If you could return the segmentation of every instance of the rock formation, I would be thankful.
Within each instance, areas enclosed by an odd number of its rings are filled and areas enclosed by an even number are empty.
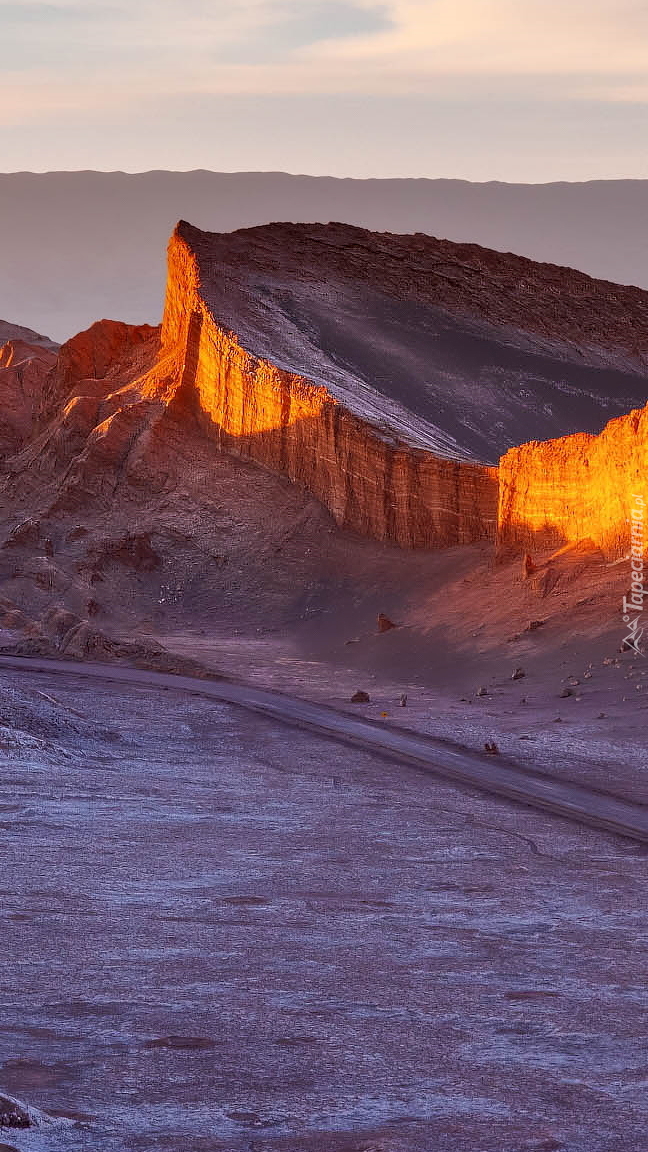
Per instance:
[[[543,442],[534,441],[509,450],[501,459],[498,528],[498,548],[501,556],[515,550],[544,550],[589,539],[610,559],[630,552],[633,509],[643,508],[642,520],[648,518],[648,406],[611,421],[599,436],[579,434]],[[644,531],[644,548],[648,531]]]
[[[331,511],[337,523],[378,539],[409,546],[437,547],[492,536],[495,472],[479,463],[542,426],[548,434],[588,427],[598,432],[610,408],[624,411],[648,395],[648,366],[639,336],[648,332],[648,295],[596,281],[576,272],[424,236],[377,235],[342,225],[317,226],[275,225],[217,237],[180,223],[170,243],[168,283],[162,334],[162,356],[181,383],[178,395],[199,412],[204,425],[222,448],[252,459],[304,485]]]
[[[32,435],[39,419],[57,358],[54,350],[40,344],[30,344],[19,338],[6,340],[0,347],[0,454],[7,456],[19,451]]]
[[[424,423],[374,388],[341,383],[334,369],[330,380],[322,375],[322,366],[302,364],[297,344],[291,360],[285,334],[265,312],[264,293],[259,286],[253,306],[237,284],[227,288],[228,312],[224,321],[212,295],[229,273],[210,237],[182,224],[172,239],[169,251],[169,271],[162,334],[162,362],[175,363],[179,384],[177,400],[192,406],[219,447],[254,460],[304,486],[328,508],[337,523],[374,538],[412,547],[437,547],[492,536],[495,528],[496,470],[468,461],[448,435]],[[245,344],[230,326],[233,322],[246,333]],[[310,274],[319,275],[316,263]]]
[[[301,377],[322,388],[346,410],[412,446],[431,450],[444,458],[496,463],[501,452],[516,444],[578,431],[599,432],[609,418],[648,400],[648,292],[594,280],[580,273],[469,245],[459,245],[426,236],[378,234],[338,224],[324,226],[279,224],[222,235],[204,233],[181,221],[171,241],[163,341],[169,345],[181,343],[197,339],[197,326],[211,326],[235,341],[249,357]],[[214,359],[227,354],[214,336]]]
[[[52,591],[63,582],[54,562],[60,542],[47,517],[78,516],[116,499],[123,487],[162,493],[169,484],[168,447],[175,435],[209,438],[213,450],[246,459],[295,484],[327,509],[337,525],[381,542],[407,547],[437,548],[496,538],[498,470],[499,447],[508,448],[499,471],[499,549],[531,552],[587,537],[608,555],[624,551],[628,494],[638,489],[646,468],[646,414],[635,409],[648,395],[648,293],[593,280],[578,272],[428,236],[394,236],[341,225],[274,225],[213,236],[181,222],[169,243],[166,301],[162,329],[103,319],[56,350],[49,340],[27,330],[1,325],[0,384],[7,520],[5,559],[24,548],[24,525],[40,524],[28,578]],[[137,541],[150,540],[151,525],[123,525],[115,537],[92,539],[78,573],[90,581],[101,578],[100,554],[110,562],[128,557],[145,569],[149,562]],[[73,609],[89,613],[96,598],[89,587]],[[609,412],[630,410],[599,433]]]

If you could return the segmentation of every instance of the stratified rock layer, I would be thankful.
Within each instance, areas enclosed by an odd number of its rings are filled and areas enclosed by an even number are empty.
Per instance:
[[[192,308],[181,285],[196,293],[206,314],[250,355],[323,388],[344,409],[370,424],[380,435],[442,457],[495,465],[506,449],[534,438],[542,440],[575,432],[599,433],[608,420],[648,401],[648,293],[594,280],[570,269],[536,264],[516,256],[422,236],[378,234],[340,224],[318,225],[275,224],[224,235],[205,233],[181,222],[171,243],[169,321],[166,330],[175,339],[180,311]],[[177,250],[181,245],[195,265],[187,276]]]
[[[609,558],[628,554],[631,546],[632,510],[643,507],[648,522],[648,411],[647,407],[611,421],[599,436],[580,434],[544,442],[531,442],[510,450],[502,457],[499,470],[500,488],[498,524],[498,547],[501,555],[516,549],[543,549],[590,538]]]
[[[181,363],[178,400],[195,405],[204,425],[223,448],[253,460],[304,485],[331,511],[336,523],[372,537],[410,547],[436,547],[463,543],[495,534],[497,490],[496,469],[462,460],[443,458],[398,439],[388,428],[382,430],[346,407],[328,389],[246,350],[232,330],[218,323],[207,300],[208,286],[187,230],[181,227],[172,238],[169,251],[169,270],[162,336],[162,355]]]

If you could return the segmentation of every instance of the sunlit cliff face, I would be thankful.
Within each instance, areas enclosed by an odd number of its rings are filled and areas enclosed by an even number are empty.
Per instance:
[[[542,443],[534,442],[512,449],[502,457],[499,470],[498,538],[500,549],[541,547],[590,538],[610,557],[624,556],[630,549],[631,511],[638,499],[648,502],[648,407],[611,421],[599,436],[575,435]]]
[[[638,410],[612,421],[598,437],[582,433],[510,449],[495,469],[441,459],[427,452],[390,442],[345,409],[326,391],[299,375],[282,370],[243,349],[234,334],[218,325],[203,295],[198,262],[190,244],[176,232],[169,247],[169,272],[162,341],[167,356],[174,350],[185,395],[192,394],[204,421],[220,443],[304,484],[330,509],[337,522],[369,535],[408,546],[438,547],[494,535],[496,518],[499,550],[551,547],[590,538],[610,556],[624,555],[628,548],[629,507],[634,493],[646,493],[648,469],[648,410]]]
[[[344,408],[328,391],[300,375],[279,369],[266,359],[254,356],[242,347],[234,333],[218,325],[203,298],[195,255],[182,237],[175,234],[169,247],[169,270],[162,336],[162,356],[177,356],[180,400],[194,402],[203,422],[218,443],[306,486],[330,511],[338,524],[375,538],[413,547],[439,547],[494,536],[496,509],[495,468],[441,459],[383,436],[368,423]]]

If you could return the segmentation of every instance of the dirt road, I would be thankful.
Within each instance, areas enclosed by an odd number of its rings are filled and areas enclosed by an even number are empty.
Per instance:
[[[648,808],[620,799],[614,795],[522,768],[502,758],[484,754],[423,735],[413,735],[388,724],[381,724],[315,703],[227,679],[202,680],[152,671],[97,663],[75,663],[51,659],[0,656],[0,667],[32,672],[100,679],[104,681],[176,690],[214,698],[261,714],[286,724],[306,729],[398,762],[410,764],[441,777],[596,828],[613,832],[640,842],[648,842]]]

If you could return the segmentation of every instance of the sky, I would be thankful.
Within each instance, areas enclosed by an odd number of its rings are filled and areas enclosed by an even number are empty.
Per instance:
[[[648,178],[648,0],[166,0],[0,0],[0,166],[3,171],[205,169],[224,171],[266,170],[353,177],[440,177],[528,182],[606,178]]]

